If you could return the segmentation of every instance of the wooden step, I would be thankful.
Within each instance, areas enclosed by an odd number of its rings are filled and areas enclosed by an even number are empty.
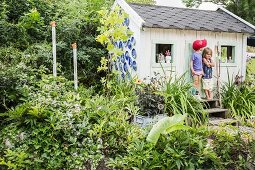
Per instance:
[[[214,126],[227,126],[225,125],[239,126],[240,124],[241,123],[237,120],[233,119],[228,119],[218,118],[212,117],[214,118],[209,118],[209,125]]]
[[[217,99],[203,99],[200,101],[204,104],[204,108],[207,109],[214,108],[218,108],[219,106],[219,100]]]
[[[205,110],[209,115],[209,117],[213,117],[211,116],[216,117],[226,118],[226,114],[228,110],[229,109],[217,108],[212,108],[208,109],[205,109]]]
[[[204,102],[216,102],[220,100],[218,99],[203,99],[203,97],[201,101]]]

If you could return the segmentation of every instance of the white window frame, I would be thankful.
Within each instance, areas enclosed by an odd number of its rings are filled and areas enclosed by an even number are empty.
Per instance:
[[[236,56],[238,47],[237,43],[232,42],[228,41],[223,41],[219,43],[220,57],[222,60],[222,53],[221,55],[222,46],[232,46],[233,49],[234,47],[234,51],[231,52],[233,53],[232,56],[233,54],[232,58],[233,62],[232,63],[224,62],[226,63],[222,63],[221,61],[220,66],[225,67],[237,67],[237,54]]]
[[[176,43],[174,43],[174,41],[158,40],[153,40],[152,43],[151,61],[151,64],[153,68],[159,68],[161,67],[166,68],[170,68],[175,66],[176,56],[175,58]],[[156,63],[156,44],[170,44],[171,46],[171,51],[172,61],[174,62],[168,63]]]

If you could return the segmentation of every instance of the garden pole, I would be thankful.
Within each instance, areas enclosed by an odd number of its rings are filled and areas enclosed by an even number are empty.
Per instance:
[[[219,83],[220,75],[220,53],[219,42],[217,42],[216,51],[216,56],[217,54],[216,61],[216,66],[217,80],[217,89],[219,96],[218,95],[219,99],[219,104],[221,108],[222,104],[221,101],[220,86],[220,81]]]
[[[53,76],[56,77],[57,75],[57,70],[56,66],[57,68],[56,55],[56,22],[54,21],[51,22],[52,30],[52,41],[53,55]]]
[[[78,83],[77,70],[77,44],[75,43],[72,44],[73,52],[73,56],[74,70],[74,88],[76,91],[78,87]]]

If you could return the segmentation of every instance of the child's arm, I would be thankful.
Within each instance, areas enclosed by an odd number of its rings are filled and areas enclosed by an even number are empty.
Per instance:
[[[211,60],[210,66],[212,67],[216,66],[215,65],[212,59]]]
[[[191,60],[190,65],[192,74],[195,74],[195,72],[193,68],[193,60]]]
[[[203,62],[206,66],[211,67],[211,63],[210,63],[204,58],[203,57]]]

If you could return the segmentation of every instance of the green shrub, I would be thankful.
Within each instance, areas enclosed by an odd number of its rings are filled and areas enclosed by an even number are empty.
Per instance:
[[[35,169],[61,169],[66,168],[70,169],[85,168],[85,162],[91,160],[91,166],[95,167],[102,158],[102,154],[100,150],[101,145],[98,141],[93,141],[90,137],[89,132],[93,124],[88,123],[90,118],[86,113],[79,95],[73,89],[73,84],[65,79],[60,77],[55,78],[51,76],[47,75],[32,88],[29,89],[29,95],[25,103],[3,114],[5,123],[1,130],[0,138],[1,142],[0,147],[1,168],[18,169],[23,167]],[[84,97],[89,96],[89,90],[87,93],[83,92],[82,96]],[[16,137],[18,136],[23,136],[22,139]],[[19,155],[23,155],[22,159]]]
[[[203,107],[202,103],[197,99],[189,92],[192,86],[191,84],[186,82],[184,78],[184,76],[181,77],[172,82],[170,80],[165,84],[165,88],[158,94],[160,94],[164,97],[165,103],[165,109],[166,113],[170,116],[176,114],[183,114],[187,113],[190,121],[193,125],[199,125],[206,123],[207,121],[208,116],[204,110]]]
[[[251,148],[252,143],[246,143],[243,138],[242,140],[241,133],[239,133],[235,135],[229,134],[230,133],[223,130],[216,133],[212,134],[213,139],[212,144],[213,149],[218,156],[221,160],[221,164],[228,169],[248,169],[250,163],[255,161],[254,157],[251,152],[254,152],[254,148],[252,151],[252,146]],[[252,165],[255,167],[255,164]]]
[[[110,159],[108,163],[109,166],[116,169],[246,169],[255,167],[254,148],[254,140],[246,143],[240,138],[240,134],[229,134],[223,130],[215,131],[208,131],[208,129],[202,128],[194,129],[196,128],[192,128],[184,131],[175,131],[166,135],[161,135],[156,145],[146,142],[145,143],[145,138],[142,140],[138,140],[131,142],[127,149],[127,154],[118,156],[114,159]]]
[[[134,140],[139,139],[142,135],[142,130],[136,126],[129,123],[130,117],[138,112],[132,95],[123,98],[123,94],[129,92],[116,90],[113,96],[103,96],[98,95],[92,96],[93,92],[92,89],[79,88],[77,93],[73,89],[73,83],[68,81],[62,77],[53,77],[49,75],[45,75],[36,85],[28,88],[28,97],[25,103],[5,113],[1,117],[5,123],[1,128],[0,141],[0,168],[22,169],[23,167],[37,169],[84,169],[90,167],[94,170],[104,158],[114,157],[118,154],[124,154],[129,143]],[[22,141],[18,136],[22,136]]]
[[[41,78],[41,74],[45,73],[47,71],[44,65],[47,66],[51,63],[46,57],[50,49],[45,45],[41,44],[40,48],[36,49],[35,47],[33,52],[29,53],[27,51],[23,52],[17,49],[12,47],[4,48],[0,48],[0,75],[1,79],[0,92],[0,112],[3,112],[12,107],[14,107],[18,104],[23,101],[27,94],[26,90],[28,86],[33,86],[37,80]],[[39,54],[36,53],[41,53]]]
[[[254,87],[250,87],[245,84],[241,84],[240,86],[235,85],[229,78],[229,80],[222,88],[222,103],[224,107],[228,108],[231,112],[231,114],[233,117],[241,119],[241,120],[248,119],[253,115],[255,115],[255,89]]]
[[[155,146],[151,144],[144,141],[137,141],[129,145],[128,150],[128,154],[123,156],[118,156],[115,160],[111,159],[109,162],[109,165],[114,168],[121,169],[183,169],[206,169],[215,167],[219,167],[219,160],[216,155],[210,147],[207,147],[207,139],[205,134],[199,134],[199,130],[191,129],[187,131],[175,131],[166,135],[161,135],[158,142]]]

